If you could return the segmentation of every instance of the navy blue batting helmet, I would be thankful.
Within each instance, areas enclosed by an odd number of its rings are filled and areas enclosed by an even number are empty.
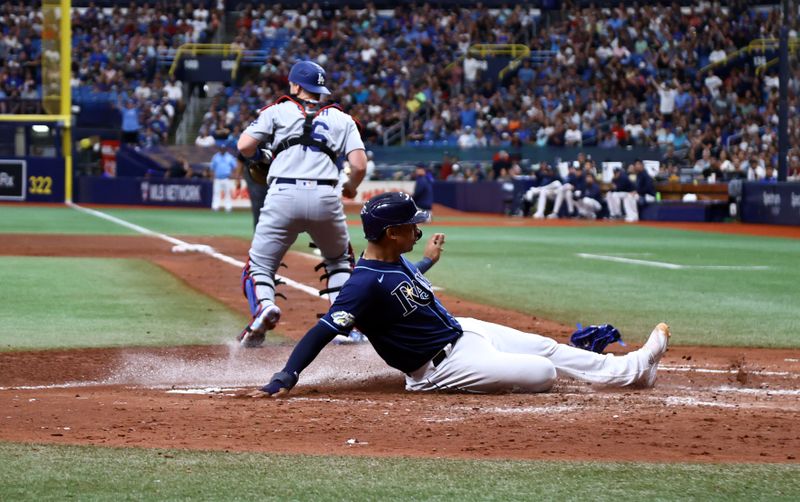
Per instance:
[[[402,192],[388,192],[373,197],[363,206],[360,213],[365,236],[368,241],[378,241],[382,237],[384,230],[390,227],[406,224],[414,224],[427,221],[429,213],[417,207],[410,195]]]
[[[319,65],[311,61],[299,61],[292,66],[289,75],[289,82],[296,84],[307,91],[316,94],[331,94],[326,85],[326,71]]]

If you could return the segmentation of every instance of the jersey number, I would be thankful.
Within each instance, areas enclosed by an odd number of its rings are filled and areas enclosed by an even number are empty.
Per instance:
[[[315,140],[324,144],[327,144],[326,137],[322,134],[317,132],[317,128],[320,127],[326,130],[329,130],[329,127],[323,121],[317,121],[312,124],[311,138]],[[310,148],[312,151],[317,152],[321,151],[318,147],[312,146],[303,146],[304,151],[306,151]]]

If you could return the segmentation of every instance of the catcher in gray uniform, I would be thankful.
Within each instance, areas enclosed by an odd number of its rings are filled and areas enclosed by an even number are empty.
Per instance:
[[[331,304],[351,274],[352,260],[343,206],[337,188],[339,173],[336,161],[341,156],[345,156],[350,166],[349,178],[341,185],[341,194],[354,198],[365,175],[367,159],[363,142],[354,119],[335,104],[321,105],[322,96],[331,94],[326,85],[326,70],[311,61],[300,61],[293,66],[289,74],[290,92],[259,112],[259,116],[241,135],[237,145],[241,156],[252,173],[266,181],[268,190],[249,252],[249,260],[242,273],[243,291],[248,300],[253,318],[237,338],[244,347],[261,346],[267,331],[274,329],[280,318],[281,310],[275,303],[275,274],[286,252],[301,232],[307,232],[321,252],[325,272],[321,279],[327,279],[327,287],[320,294],[328,293]]]

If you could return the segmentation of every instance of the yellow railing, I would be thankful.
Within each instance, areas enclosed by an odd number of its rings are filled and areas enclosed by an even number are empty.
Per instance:
[[[529,56],[531,51],[528,46],[521,44],[476,44],[469,47],[466,54],[482,57],[500,55],[507,55],[514,58],[507,66],[500,71],[499,76],[502,80],[506,73],[517,66],[521,60]],[[446,71],[463,61],[464,57],[463,55],[445,67]]]
[[[728,54],[721,60],[710,64],[700,69],[699,72],[701,74],[727,64],[730,60],[738,57],[743,54],[747,54],[755,52],[764,52],[767,50],[778,50],[780,42],[779,39],[771,38],[766,39],[754,39],[748,45]],[[800,46],[800,41],[796,38],[789,39],[789,50],[795,53]],[[760,67],[775,65],[774,60]]]
[[[182,45],[178,48],[169,71],[170,76],[174,76],[178,64],[182,56],[186,54],[190,54],[194,56],[201,55],[220,55],[224,57],[231,55],[236,54],[235,62],[232,71],[232,78],[235,79],[243,56],[243,50],[230,44],[194,43],[187,43]]]

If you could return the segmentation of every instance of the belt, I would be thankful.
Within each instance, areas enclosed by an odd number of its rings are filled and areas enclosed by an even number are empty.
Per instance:
[[[339,180],[328,180],[308,179],[286,178],[275,178],[274,183],[277,184],[296,184],[304,182],[314,182],[318,185],[336,186]]]
[[[434,367],[438,367],[446,358],[448,354],[445,349],[448,346],[445,346],[432,357],[431,361]],[[460,338],[460,337],[450,342],[451,352],[452,349]]]

